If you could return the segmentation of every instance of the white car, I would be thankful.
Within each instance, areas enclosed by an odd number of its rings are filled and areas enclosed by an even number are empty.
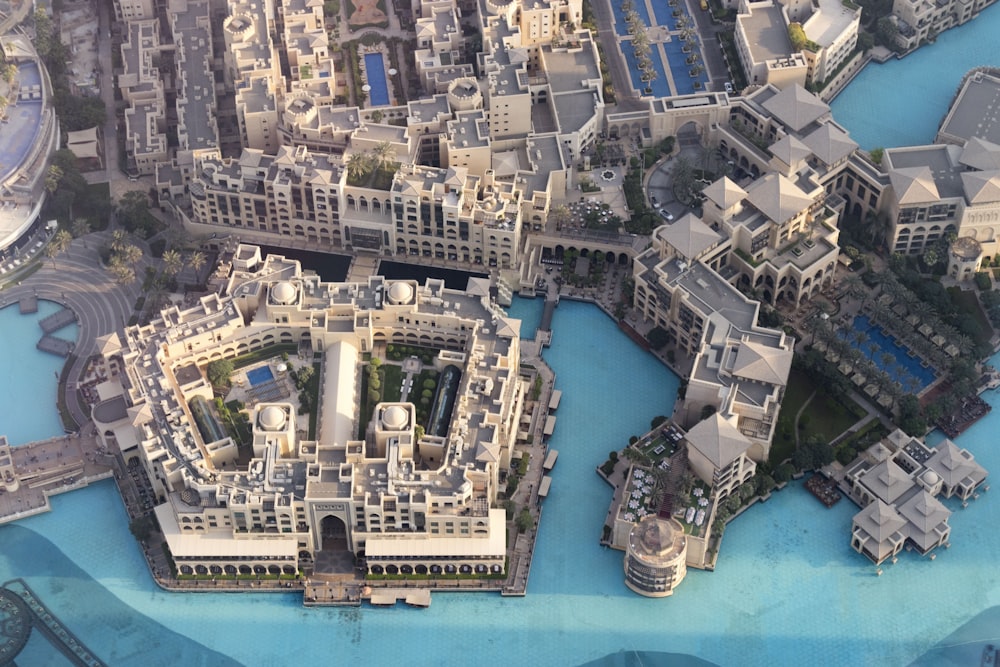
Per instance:
[[[725,92],[729,94],[733,94],[734,92],[734,88],[731,82],[725,82],[724,86],[725,90]]]

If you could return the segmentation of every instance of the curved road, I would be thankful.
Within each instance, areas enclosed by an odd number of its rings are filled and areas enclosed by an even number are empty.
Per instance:
[[[54,267],[51,259],[45,259],[41,268],[15,286],[7,288],[0,297],[0,306],[15,302],[25,296],[36,296],[40,299],[55,301],[73,310],[77,317],[79,331],[75,352],[76,358],[68,376],[68,387],[75,386],[80,379],[89,356],[97,351],[96,338],[123,328],[132,314],[135,302],[141,291],[141,279],[152,260],[145,255],[136,267],[137,282],[126,286],[119,285],[100,264],[98,249],[110,239],[110,232],[99,232],[75,239],[68,250],[56,257]],[[89,408],[79,402],[77,390],[66,388],[66,400],[68,409],[81,428],[91,421]]]

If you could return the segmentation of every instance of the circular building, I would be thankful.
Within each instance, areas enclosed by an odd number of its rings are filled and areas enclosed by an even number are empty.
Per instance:
[[[630,532],[624,560],[625,582],[630,589],[641,595],[649,597],[663,597],[670,596],[686,575],[686,563],[687,543],[685,533],[680,523],[673,519],[665,519],[651,514],[635,524]]]
[[[949,251],[948,272],[949,276],[958,280],[967,280],[973,278],[978,268],[983,253],[981,244],[975,239],[971,237],[959,237],[952,243]]]

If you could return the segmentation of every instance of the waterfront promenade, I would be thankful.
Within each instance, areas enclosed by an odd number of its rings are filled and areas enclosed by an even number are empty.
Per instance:
[[[5,439],[0,438],[0,524],[49,511],[51,507],[49,501],[50,496],[84,487],[93,482],[113,476],[114,458],[104,453],[101,444],[95,435],[71,434],[15,447],[7,445]]]

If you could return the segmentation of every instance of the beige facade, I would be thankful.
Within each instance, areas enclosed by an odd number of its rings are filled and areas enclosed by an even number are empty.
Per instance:
[[[490,301],[487,282],[472,280],[466,292],[448,290],[432,279],[425,286],[375,277],[362,284],[331,284],[301,273],[298,263],[274,255],[262,260],[258,248],[242,245],[222,260],[231,272],[223,296],[212,294],[190,309],[169,308],[148,326],[129,328],[108,351],[121,357],[128,371],[122,385],[128,415],[110,427],[122,434],[118,446],[147,471],[159,503],[156,513],[181,574],[290,574],[310,565],[320,551],[346,551],[363,560],[371,573],[497,573],[503,570],[506,547],[506,513],[496,505],[500,470],[508,468],[523,402],[519,365],[519,327]],[[204,369],[210,362],[283,343],[297,345],[296,367],[312,364],[321,378],[315,439],[304,439],[310,424],[296,409],[295,400],[267,400],[287,394],[286,366],[276,361],[262,362],[269,380],[254,379],[243,369],[234,376],[246,395],[252,432],[251,441],[238,444],[220,428]],[[437,416],[418,428],[414,403],[405,401],[375,405],[371,422],[358,412],[364,353],[384,354],[387,345],[416,345],[437,351],[428,367],[440,373]],[[238,463],[237,451],[245,447],[250,451],[250,463]]]

